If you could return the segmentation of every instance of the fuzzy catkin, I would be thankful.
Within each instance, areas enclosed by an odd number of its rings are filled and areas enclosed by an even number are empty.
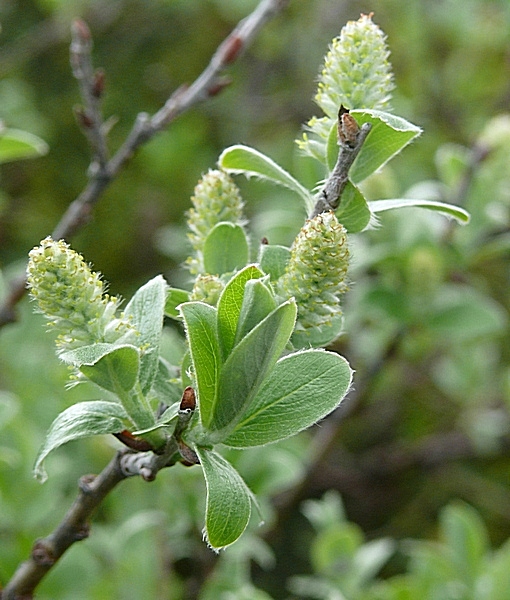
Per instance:
[[[56,242],[49,236],[30,251],[27,272],[27,279],[30,296],[37,302],[39,310],[49,321],[49,325],[57,334],[56,344],[61,351],[71,350],[86,345],[101,342],[113,342],[122,337],[136,335],[131,323],[115,316],[121,300],[105,293],[105,286],[97,272],[93,272],[80,255],[62,240]]]
[[[243,202],[238,188],[228,174],[220,170],[209,170],[198,183],[194,190],[194,194],[191,199],[193,206],[189,211],[187,223],[189,229],[188,238],[192,244],[193,254],[187,259],[186,263],[192,275],[204,274],[205,270],[203,263],[203,247],[208,234],[214,226],[221,222],[231,222],[242,226],[245,222],[243,215]]]
[[[277,290],[279,295],[285,298],[294,297],[298,307],[298,313],[296,330],[305,330],[331,324],[332,319],[341,315],[340,297],[348,288],[346,279],[350,255],[348,247],[346,230],[338,221],[333,211],[320,214],[306,222],[293,243],[291,250],[291,256],[284,275],[277,281]]]

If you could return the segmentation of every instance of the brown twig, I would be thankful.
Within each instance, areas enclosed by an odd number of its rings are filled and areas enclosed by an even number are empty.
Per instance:
[[[286,7],[291,0],[262,0],[253,12],[241,21],[217,49],[207,67],[190,86],[182,86],[173,93],[161,109],[151,116],[146,113],[140,113],[125,141],[113,157],[107,159],[106,134],[99,107],[100,94],[97,95],[98,73],[93,70],[90,53],[92,45],[89,30],[81,20],[74,23],[71,50],[71,60],[74,75],[78,80],[84,106],[82,112],[78,112],[78,119],[85,130],[94,155],[88,174],[88,181],[83,191],[71,204],[52,233],[54,239],[68,239],[89,221],[94,207],[104,191],[117,176],[138,148],[164,129],[179,116],[201,102],[218,94],[228,83],[223,74],[224,70],[238,58],[249,45],[263,26]],[[20,278],[14,281],[0,309],[0,327],[16,320],[15,307],[25,293],[25,280]]]

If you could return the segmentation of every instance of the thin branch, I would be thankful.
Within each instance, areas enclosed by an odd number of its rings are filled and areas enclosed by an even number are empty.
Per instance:
[[[122,481],[133,476],[139,476],[146,481],[154,481],[158,472],[164,468],[172,466],[179,461],[186,465],[198,464],[198,459],[192,450],[181,441],[179,432],[174,432],[168,442],[164,452],[159,455],[152,452],[134,452],[128,449],[120,450],[98,476],[85,476],[80,479],[78,496],[61,522],[50,535],[37,541],[33,546],[30,558],[20,565],[9,582],[0,594],[0,600],[20,600],[33,597],[34,590],[71,545],[88,537],[90,528],[89,519],[107,495]],[[193,411],[189,409],[180,409],[178,417],[178,427],[182,430],[188,423]]]
[[[313,210],[309,217],[312,218],[323,212],[336,210],[340,203],[342,193],[348,182],[349,171],[354,161],[358,155],[371,129],[371,123],[364,123],[361,128],[359,127],[354,119],[343,106],[340,109],[338,117],[338,136],[340,149],[337,161],[334,168],[322,189],[316,194],[316,202]]]
[[[37,541],[33,546],[30,558],[21,564],[1,594],[1,600],[19,600],[23,598],[32,598],[34,590],[44,577],[72,544],[88,537],[89,531],[88,521],[91,515],[107,495],[113,490],[115,486],[127,477],[121,468],[121,459],[125,454],[125,450],[117,453],[108,465],[97,477],[85,476],[80,479],[78,496],[62,521],[50,535]]]
[[[73,71],[79,82],[85,110],[78,117],[92,147],[94,158],[88,173],[88,183],[80,194],[71,204],[51,234],[54,239],[68,239],[89,221],[94,207],[104,191],[116,177],[138,148],[164,129],[179,116],[196,105],[218,94],[228,83],[223,74],[224,70],[240,56],[253,40],[262,27],[288,5],[291,0],[262,0],[253,12],[239,23],[229,36],[220,44],[207,67],[190,86],[182,86],[173,93],[161,109],[152,116],[145,113],[140,113],[125,141],[112,158],[107,160],[104,125],[99,112],[99,97],[94,99],[94,85],[98,86],[97,75],[93,70],[90,55],[92,45],[88,28],[80,21],[74,24],[71,51]],[[16,320],[15,307],[25,293],[25,278],[12,282],[9,292],[0,308],[0,327]]]

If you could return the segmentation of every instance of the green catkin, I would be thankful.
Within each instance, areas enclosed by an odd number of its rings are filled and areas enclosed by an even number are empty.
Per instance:
[[[330,325],[333,319],[342,315],[340,297],[348,288],[346,279],[350,255],[348,247],[346,230],[338,221],[333,212],[326,212],[306,221],[291,247],[291,256],[284,275],[277,281],[277,293],[284,298],[294,297],[298,307],[296,331],[306,331],[312,328]]]
[[[386,44],[386,37],[380,28],[372,22],[371,15],[362,15],[358,21],[350,21],[343,28],[339,37],[334,39],[326,56],[323,68],[321,72],[315,100],[329,118],[336,119],[340,104],[349,109],[373,109],[384,110],[388,108],[394,86],[391,66],[388,60],[390,52]]]
[[[193,249],[193,255],[187,259],[186,263],[192,275],[204,274],[205,270],[203,263],[203,247],[208,234],[214,226],[221,222],[230,222],[243,226],[245,222],[243,215],[243,202],[238,188],[228,174],[220,170],[209,170],[195,188],[194,193],[191,199],[193,206],[189,211],[187,223],[189,230],[188,236]]]
[[[137,333],[129,322],[116,316],[120,301],[117,297],[105,294],[105,286],[97,272],[93,272],[80,255],[69,247],[63,240],[55,241],[48,237],[30,251],[27,272],[27,280],[31,298],[37,302],[39,310],[49,321],[49,325],[57,334],[56,345],[62,352],[90,344],[101,342],[113,343],[121,338],[133,338]]]
[[[190,298],[191,301],[201,301],[211,305],[216,306],[224,286],[220,279],[216,276],[210,275],[198,275],[194,283]]]
[[[349,22],[343,27],[339,36],[332,41],[321,71],[315,100],[326,116],[322,117],[311,117],[306,126],[306,131],[297,143],[303,152],[324,162],[325,150],[325,142],[328,138],[331,128],[336,124],[338,112],[341,105],[348,109],[366,109],[389,110],[391,95],[394,85],[391,65],[388,60],[390,52],[386,44],[386,36],[380,28],[372,22],[372,15],[361,15],[359,20]]]

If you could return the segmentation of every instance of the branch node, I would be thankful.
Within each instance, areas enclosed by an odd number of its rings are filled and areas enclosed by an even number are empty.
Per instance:
[[[78,487],[82,493],[88,495],[93,492],[92,486],[91,484],[96,480],[96,476],[92,474],[88,474],[81,477],[78,482]]]
[[[53,549],[46,540],[37,540],[34,545],[32,549],[32,558],[36,564],[41,566],[50,567],[54,565],[56,561],[53,551]]]

